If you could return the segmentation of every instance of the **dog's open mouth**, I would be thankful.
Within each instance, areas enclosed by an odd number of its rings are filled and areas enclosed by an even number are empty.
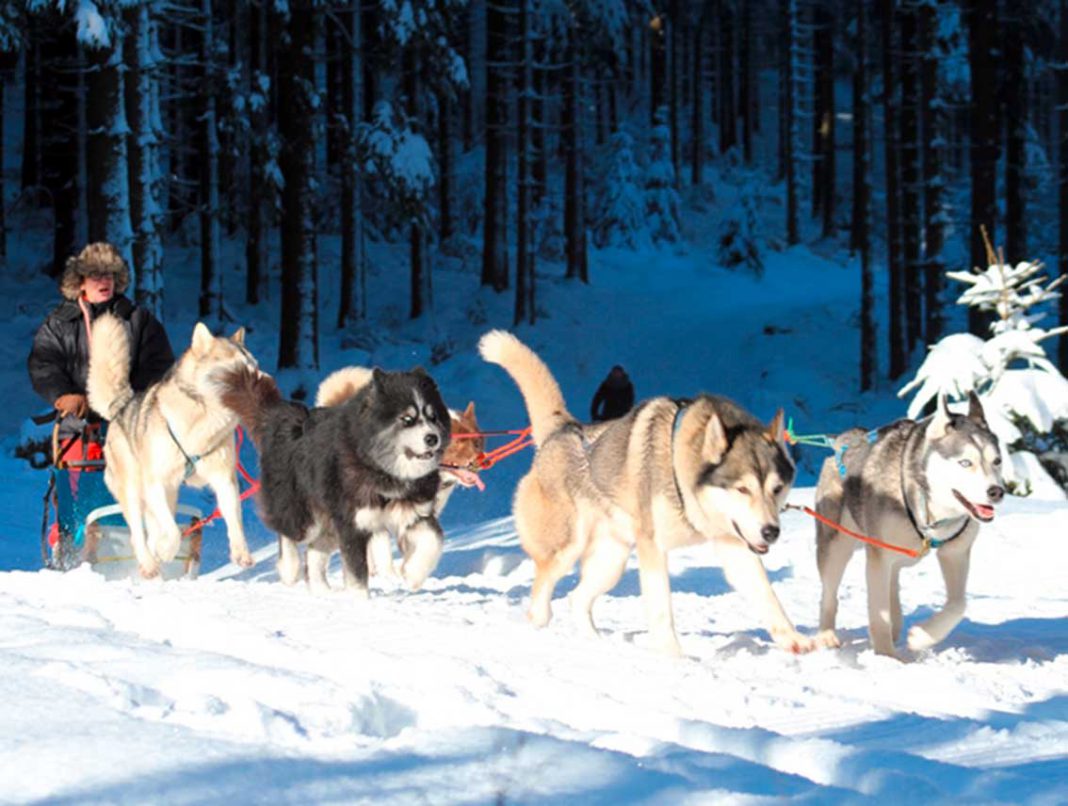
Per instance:
[[[485,486],[477,472],[462,467],[442,465],[441,472],[451,476],[461,485],[465,487],[476,487],[481,491],[485,490]]]
[[[422,453],[417,453],[406,447],[404,451],[405,458],[411,460],[430,461],[437,455],[438,451],[430,449]]]
[[[732,525],[736,534],[751,551],[759,555],[767,554],[770,548],[769,544],[764,544],[761,546],[756,546],[746,539],[742,533],[736,522],[732,520]]]
[[[974,518],[982,522],[989,522],[993,520],[995,516],[995,510],[993,506],[971,502],[958,491],[954,488],[953,493],[957,498]]]

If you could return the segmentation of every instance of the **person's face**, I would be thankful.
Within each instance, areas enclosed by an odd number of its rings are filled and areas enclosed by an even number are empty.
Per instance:
[[[87,302],[92,303],[99,303],[109,301],[114,293],[114,276],[110,274],[93,273],[83,278],[81,288]]]

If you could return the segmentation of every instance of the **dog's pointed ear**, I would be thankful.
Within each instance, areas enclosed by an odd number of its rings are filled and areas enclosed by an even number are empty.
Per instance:
[[[985,417],[985,413],[979,397],[973,389],[968,396],[969,405],[967,417],[975,423],[985,427],[987,424]]]
[[[931,421],[928,426],[927,431],[928,438],[938,438],[944,436],[952,424],[952,414],[948,406],[948,400],[944,393],[939,393],[936,405],[936,409]]]
[[[371,377],[373,390],[377,391],[381,391],[383,388],[385,380],[385,372],[377,367],[372,368],[372,375]]]
[[[199,322],[195,325],[192,339],[191,348],[195,355],[205,355],[210,349],[214,340],[214,336],[204,323]]]
[[[466,420],[474,420],[475,416],[475,402],[470,400],[462,414],[462,418]]]
[[[772,441],[785,445],[785,435],[784,428],[785,418],[783,409],[779,408],[773,419],[769,424],[767,431],[767,435]]]
[[[428,378],[430,377],[425,368],[420,365],[415,367],[411,371],[411,373],[422,378]]]
[[[705,427],[701,455],[706,462],[713,464],[717,464],[721,461],[729,446],[726,431],[720,416],[713,411]]]
[[[245,343],[245,339],[246,331],[244,326],[239,326],[230,338],[233,343],[243,347]]]

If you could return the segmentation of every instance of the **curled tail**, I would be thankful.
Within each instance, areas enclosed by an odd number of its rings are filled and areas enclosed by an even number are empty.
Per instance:
[[[235,413],[246,428],[257,446],[261,445],[268,412],[284,402],[275,380],[270,376],[248,367],[242,367],[225,374],[222,379],[223,394],[222,399],[223,404]]]
[[[479,351],[486,361],[497,364],[504,368],[517,384],[526,404],[532,428],[532,435],[536,445],[540,447],[553,432],[574,419],[568,411],[560,387],[543,361],[529,348],[510,333],[502,330],[494,330],[484,334],[479,343]]]
[[[134,395],[129,379],[131,361],[129,339],[124,322],[109,313],[97,318],[92,327],[90,346],[90,357],[87,381],[87,394],[90,407],[106,420],[113,420]]]
[[[353,366],[340,369],[336,371],[323,380],[318,389],[315,402],[316,407],[330,407],[339,405],[352,397],[370,382],[372,378],[372,370],[366,368]]]

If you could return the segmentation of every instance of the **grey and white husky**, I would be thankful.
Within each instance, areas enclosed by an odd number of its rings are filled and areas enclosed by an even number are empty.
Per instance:
[[[981,523],[990,522],[1004,494],[998,441],[987,425],[979,398],[972,392],[966,415],[951,412],[945,400],[940,398],[935,415],[920,421],[900,420],[871,433],[853,429],[838,436],[839,454],[824,461],[816,493],[816,511],[834,522],[899,547],[919,552],[915,558],[873,545],[866,545],[869,625],[870,642],[877,653],[892,656],[903,625],[898,583],[901,569],[916,564],[928,548],[936,549],[946,587],[946,604],[929,619],[910,628],[906,642],[913,652],[928,648],[943,640],[960,622],[964,613],[970,553]],[[837,610],[837,592],[848,561],[861,542],[817,522],[817,561],[822,584],[820,628],[826,642],[839,644],[834,632]]]

